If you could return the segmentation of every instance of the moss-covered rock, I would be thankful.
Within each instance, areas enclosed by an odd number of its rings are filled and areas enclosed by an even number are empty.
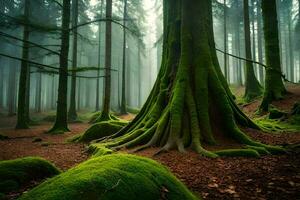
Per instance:
[[[43,159],[35,157],[28,157],[12,160],[4,161],[0,161],[0,193],[7,193],[18,189],[28,182],[35,180],[40,180],[46,178],[51,177],[60,173],[60,171],[53,165],[47,161]]]
[[[177,200],[184,200],[197,199],[194,195],[163,166],[152,160],[131,155],[119,154],[114,154],[91,159],[68,171],[43,183],[37,187],[22,196],[19,200],[30,200],[34,199],[45,200],[125,200],[156,200],[160,199]]]
[[[90,141],[105,137],[105,136],[109,136],[117,132],[121,129],[126,125],[129,123],[125,121],[117,121],[111,120],[109,121],[105,121],[94,124],[87,130],[86,131],[86,132],[76,139],[76,141],[81,142],[90,142]]]

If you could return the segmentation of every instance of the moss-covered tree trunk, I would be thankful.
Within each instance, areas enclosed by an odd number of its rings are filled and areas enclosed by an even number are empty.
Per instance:
[[[69,41],[69,32],[70,16],[70,0],[63,0],[62,24],[61,43],[60,61],[59,76],[59,83],[58,90],[57,107],[56,118],[55,123],[53,127],[49,132],[52,133],[61,133],[69,131],[67,121],[67,94],[68,72],[68,63]]]
[[[77,51],[78,47],[77,42],[78,35],[77,35],[78,15],[78,0],[72,0],[72,26],[76,28],[73,28],[73,33],[72,60],[72,69],[73,69],[72,73],[71,86],[70,101],[70,105],[68,114],[68,118],[70,121],[74,121],[77,119],[76,104],[76,73],[75,69],[77,68]]]
[[[258,151],[267,153],[266,149],[273,150],[278,149],[251,140],[248,136],[239,129],[238,125],[255,128],[259,128],[254,123],[241,112],[235,103],[230,92],[228,85],[221,71],[217,58],[213,36],[211,2],[210,0],[172,0],[174,1],[164,0],[164,31],[163,54],[162,65],[157,79],[148,99],[140,112],[134,120],[126,127],[117,133],[110,137],[103,139],[99,145],[104,147],[117,149],[139,147],[138,149],[144,149],[152,146],[161,147],[161,151],[173,149],[177,149],[182,152],[189,147],[200,154],[212,157],[217,157],[218,155],[247,154],[258,155]],[[204,145],[223,144],[229,141],[241,147],[241,145],[249,145],[249,149],[230,151],[222,151],[214,152],[206,150]]]
[[[254,70],[253,63],[251,62],[247,62],[246,60],[246,70],[245,79],[246,77],[245,86],[245,93],[244,98],[246,101],[250,101],[255,98],[261,95],[262,93],[262,89],[255,75]],[[250,27],[249,12],[249,4],[248,0],[244,0],[244,23],[245,43],[245,47],[246,57],[248,60],[252,60],[251,45]]]
[[[19,82],[18,104],[17,113],[17,120],[16,129],[25,129],[29,128],[28,123],[26,116],[26,90],[29,89],[25,86],[27,86],[28,72],[28,62],[25,60],[28,60],[29,56],[29,45],[27,42],[23,42],[22,55],[21,68]],[[29,27],[27,24],[29,24],[29,18],[30,0],[25,0],[24,5],[24,16],[25,23],[23,31],[23,41],[28,41],[30,32]]]
[[[124,11],[123,18],[123,26],[124,24],[123,31],[123,51],[122,68],[122,92],[121,103],[120,112],[121,114],[125,114],[127,113],[126,106],[126,29],[125,29],[127,17],[127,0],[124,0],[124,8],[123,13]]]
[[[112,54],[111,56],[112,44],[112,21],[111,23],[112,15],[112,0],[106,0],[106,16],[107,22],[106,20],[105,47],[105,69],[104,86],[104,90],[103,103],[101,115],[99,117],[96,121],[105,121],[110,120],[110,109],[111,89],[111,60]]]
[[[281,74],[282,76],[281,67],[280,54],[278,34],[278,26],[276,4],[276,0],[262,0],[262,12],[263,16],[264,32],[265,46],[266,64],[269,68],[266,69],[265,88],[263,100],[261,104],[260,109],[264,111],[268,111],[269,105],[273,100],[277,100],[283,98],[283,96],[286,92],[282,79]]]

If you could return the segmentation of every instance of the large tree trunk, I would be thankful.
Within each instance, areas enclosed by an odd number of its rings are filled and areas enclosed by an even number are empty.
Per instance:
[[[112,53],[111,55],[112,45],[112,23],[109,19],[112,19],[112,0],[106,0],[106,18],[107,19],[106,23],[105,44],[105,68],[104,87],[103,106],[101,114],[97,120],[95,121],[105,121],[110,119],[110,110],[111,90],[111,61]]]
[[[124,27],[123,28],[123,52],[122,69],[122,94],[121,103],[120,112],[121,114],[125,114],[127,113],[126,108],[127,104],[126,103],[126,29],[125,29],[127,17],[127,0],[124,0],[124,8],[123,23]]]
[[[252,62],[246,61],[246,73],[245,92],[244,98],[246,101],[250,101],[255,98],[261,95],[262,93],[262,89],[256,77],[255,76],[253,64]],[[249,4],[248,0],[244,0],[244,22],[245,42],[245,47],[246,57],[248,60],[252,60],[251,45],[250,29],[249,10]]]
[[[54,133],[61,133],[69,131],[67,123],[68,123],[67,116],[67,104],[68,70],[68,63],[69,41],[69,32],[70,14],[70,0],[63,0],[63,11],[62,22],[61,45],[60,59],[59,78],[59,82],[58,91],[57,106],[56,119],[55,123],[53,127],[49,132]]]
[[[73,28],[73,39],[72,62],[72,70],[73,68],[72,74],[71,85],[70,102],[70,106],[68,114],[68,118],[70,121],[74,121],[77,119],[76,104],[76,73],[75,69],[77,68],[77,51],[78,47],[77,42],[78,35],[77,35],[78,15],[78,0],[72,0],[72,26],[76,28]]]
[[[102,140],[102,146],[116,149],[138,147],[141,149],[153,146],[161,147],[161,152],[166,150],[175,149],[182,151],[186,148],[190,147],[200,154],[215,158],[219,155],[245,154],[258,155],[257,149],[263,150],[259,152],[267,152],[266,149],[273,150],[278,149],[253,141],[240,130],[238,125],[255,128],[259,128],[239,110],[233,99],[224,76],[221,71],[217,58],[213,35],[211,4],[211,0],[173,0],[175,1],[164,0],[164,32],[163,55],[162,65],[154,86],[147,101],[138,115],[129,125],[117,133],[110,137]],[[227,151],[220,151],[214,152],[206,150],[203,145],[208,144],[224,144],[226,140],[239,148],[244,144],[253,150],[248,149]]]
[[[28,72],[28,63],[29,62],[25,61],[29,59],[29,45],[27,42],[23,42],[22,54],[21,69],[19,83],[18,103],[17,120],[16,129],[25,129],[29,128],[26,116],[26,98],[27,82],[28,76],[27,78]],[[24,5],[24,13],[25,19],[24,17],[25,23],[23,33],[23,41],[28,41],[30,32],[29,27],[27,24],[29,24],[29,16],[30,0],[25,0]]]
[[[266,65],[270,67],[266,69],[265,88],[264,95],[262,103],[260,107],[261,110],[266,111],[269,109],[269,105],[273,100],[277,100],[283,98],[283,96],[286,92],[285,88],[283,84],[281,76],[282,74],[281,69],[280,52],[279,47],[278,30],[278,26],[276,6],[276,0],[262,0],[262,5],[261,3],[262,8],[264,29],[265,48],[266,60]]]

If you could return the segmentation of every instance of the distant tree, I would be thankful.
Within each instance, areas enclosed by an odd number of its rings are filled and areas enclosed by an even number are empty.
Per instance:
[[[111,92],[111,71],[112,43],[112,23],[110,19],[112,19],[112,0],[106,0],[106,19],[109,19],[106,21],[105,46],[105,67],[104,88],[103,105],[101,114],[97,120],[95,121],[105,121],[110,119],[110,112]]]
[[[277,100],[282,98],[286,92],[282,79],[281,64],[280,57],[278,29],[277,12],[276,4],[276,0],[262,0],[262,5],[261,3],[262,9],[264,30],[265,48],[266,60],[266,64],[269,68],[266,69],[265,85],[265,89],[262,102],[259,108],[263,111],[269,111],[269,105],[273,100]]]
[[[17,120],[16,129],[25,129],[29,128],[28,121],[26,113],[26,99],[28,100],[26,97],[26,92],[28,88],[28,74],[29,66],[27,61],[29,57],[29,45],[26,41],[30,40],[29,39],[30,32],[29,25],[30,5],[30,0],[25,0],[24,3],[24,18],[23,39],[23,43],[22,54],[21,69],[19,83],[18,103]]]
[[[78,22],[78,0],[72,0],[72,24],[73,36],[72,55],[72,73],[71,86],[70,101],[70,105],[68,114],[68,118],[70,121],[74,121],[77,119],[76,104],[76,78],[77,58],[77,54],[78,44],[77,46],[78,38],[77,28]]]
[[[68,62],[69,42],[69,38],[70,10],[70,0],[63,0],[62,20],[61,41],[61,48],[59,61],[60,65],[59,70],[59,83],[58,90],[57,107],[56,118],[54,126],[48,131],[51,133],[61,132],[65,132],[69,131],[68,127],[67,112],[67,95],[68,73]]]
[[[246,101],[250,101],[254,98],[259,97],[262,93],[262,89],[255,75],[254,70],[253,63],[249,61],[246,61],[246,74],[245,91],[244,98]],[[252,60],[251,45],[250,29],[249,10],[249,4],[248,0],[244,0],[244,22],[245,42],[245,47],[246,57],[248,60]]]

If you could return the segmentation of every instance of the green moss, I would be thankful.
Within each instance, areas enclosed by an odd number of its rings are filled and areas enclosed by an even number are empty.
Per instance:
[[[37,187],[22,196],[19,200],[30,200],[34,199],[45,200],[60,200],[64,199],[81,200],[91,200],[95,199],[108,200],[141,200],[139,199],[148,200],[166,199],[173,200],[183,200],[197,199],[194,195],[190,193],[186,187],[179,181],[163,166],[152,160],[131,155],[114,154],[91,159],[68,171],[43,183]]]
[[[300,117],[294,116],[293,116],[290,118],[285,120],[273,119],[269,119],[268,117],[264,116],[262,117],[261,117],[254,119],[255,123],[259,125],[263,130],[270,133],[274,133],[289,132],[298,132],[300,129]]]
[[[82,142],[89,142],[93,140],[103,138],[101,137],[109,136],[117,132],[121,129],[126,125],[128,124],[128,122],[122,121],[116,121],[110,120],[112,121],[106,121],[97,123],[92,125],[82,136],[77,139],[77,141]]]
[[[271,108],[269,112],[270,112],[269,115],[269,119],[279,119],[283,117],[287,116],[287,113],[279,110],[276,108]]]
[[[27,158],[22,158],[14,160],[0,161],[0,193],[7,193],[18,189],[25,184],[31,181],[51,177],[55,175],[59,174],[60,171],[53,165],[47,161],[43,159],[35,157],[25,157]]]
[[[220,156],[229,157],[257,157],[255,158],[260,157],[260,155],[256,150],[250,149],[225,149],[227,150],[223,150],[214,152],[216,154]]]
[[[114,153],[113,152],[113,151],[98,143],[94,143],[94,144],[89,145],[88,150],[88,152],[92,154],[92,157],[97,157],[106,155]]]
[[[138,114],[140,111],[140,109],[131,107],[127,107],[127,111],[130,113],[134,114]]]

